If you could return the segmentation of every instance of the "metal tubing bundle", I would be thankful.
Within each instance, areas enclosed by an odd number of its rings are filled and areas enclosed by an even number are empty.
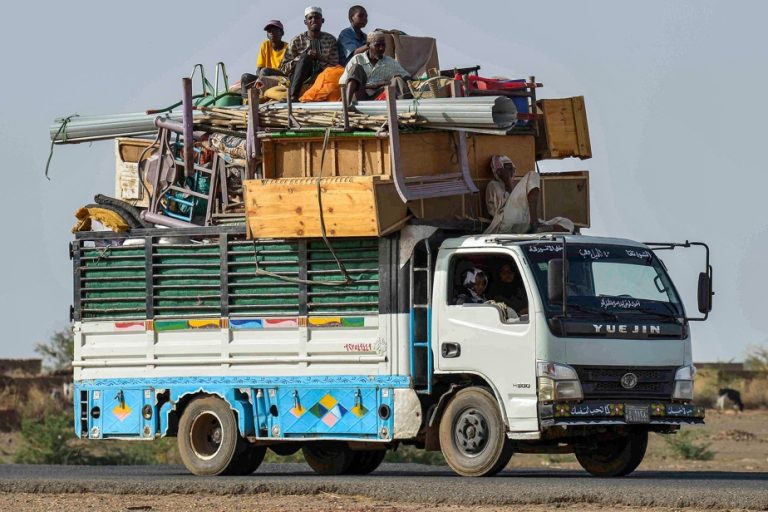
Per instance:
[[[49,127],[51,140],[59,144],[66,143],[73,143],[109,139],[118,137],[144,135],[156,133],[157,129],[154,123],[158,115],[154,114],[150,115],[142,113],[121,114],[90,116],[79,116],[73,117],[67,122],[65,127],[61,129],[64,119],[58,119]],[[175,121],[182,121],[182,114],[173,112],[163,116]],[[196,113],[195,117],[201,115]]]
[[[505,130],[514,126],[517,119],[517,111],[511,98],[500,96],[443,98],[412,100],[400,100],[396,101],[398,115],[404,124],[417,123],[425,127],[444,128],[462,127],[471,130]],[[50,138],[57,143],[72,143],[150,134],[155,133],[156,129],[154,122],[157,116],[143,113],[73,117],[62,130],[63,119],[59,119],[50,128]],[[334,126],[343,109],[340,102],[319,102],[315,103],[294,103],[292,107],[296,118],[300,117],[310,127],[315,120],[318,126]],[[387,114],[387,103],[382,101],[362,101],[355,105],[355,112],[350,112],[350,120],[354,129],[373,129],[381,125]],[[287,103],[273,103],[260,106],[261,127],[282,127],[287,125],[286,113]],[[218,110],[232,112],[232,117],[238,120],[246,116],[245,106]],[[193,117],[195,123],[217,116],[195,110]],[[182,114],[172,112],[165,115],[171,120],[182,121]]]
[[[500,96],[441,98],[413,100],[400,100],[396,102],[398,115],[413,113],[429,127],[457,127],[496,129],[507,129],[513,127],[517,120],[517,110],[511,98]],[[375,116],[387,116],[387,103],[382,101],[363,101],[355,104],[355,110],[363,114]],[[293,103],[292,108],[297,111],[342,111],[340,102],[319,102],[317,103]],[[261,110],[281,110],[288,106],[284,103],[274,103],[263,106]]]

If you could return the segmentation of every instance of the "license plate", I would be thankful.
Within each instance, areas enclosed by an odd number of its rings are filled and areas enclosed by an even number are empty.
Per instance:
[[[650,419],[649,408],[648,406],[643,406],[625,405],[625,421],[628,423],[649,423]]]

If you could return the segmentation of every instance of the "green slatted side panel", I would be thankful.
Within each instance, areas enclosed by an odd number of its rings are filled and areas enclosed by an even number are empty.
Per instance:
[[[229,304],[230,316],[247,316],[296,315],[300,313],[299,306],[300,284],[289,281],[299,279],[300,275],[299,248],[297,241],[233,241],[229,243],[228,254]],[[276,276],[266,275],[261,272],[267,272]]]
[[[220,249],[218,243],[204,244],[157,245],[153,248],[154,318],[185,316],[183,317],[219,316],[221,311]]]
[[[336,255],[343,263],[354,282],[343,286],[328,286],[319,283],[344,281],[333,256],[323,241],[308,242],[308,279],[316,284],[308,285],[308,314],[339,314],[378,313],[379,287],[379,241],[376,237],[365,239],[336,239],[331,242]]]
[[[103,248],[80,248],[80,268],[75,270],[80,282],[81,290],[80,294],[81,314],[83,320],[117,319],[146,319],[146,278],[144,249],[133,247],[107,247]]]

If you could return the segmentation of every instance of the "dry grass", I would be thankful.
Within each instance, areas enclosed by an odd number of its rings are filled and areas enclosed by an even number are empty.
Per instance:
[[[740,392],[742,400],[746,408],[752,409],[763,408],[768,408],[768,375],[759,378],[747,379],[723,375],[716,370],[704,369],[697,372],[694,384],[694,390],[695,402],[706,407],[714,407],[717,401],[719,388],[731,388]]]
[[[768,377],[765,378],[753,379],[744,383],[744,387],[741,393],[742,400],[746,408],[757,408],[768,407]]]

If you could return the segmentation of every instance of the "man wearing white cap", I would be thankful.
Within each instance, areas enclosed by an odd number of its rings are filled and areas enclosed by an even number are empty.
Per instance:
[[[321,30],[324,21],[321,8],[310,6],[305,9],[304,15],[304,22],[308,30],[296,36],[290,41],[281,65],[281,69],[291,80],[290,95],[293,100],[298,100],[301,92],[301,88],[304,83],[313,82],[319,73],[327,67],[339,65],[339,56],[336,37]]]

